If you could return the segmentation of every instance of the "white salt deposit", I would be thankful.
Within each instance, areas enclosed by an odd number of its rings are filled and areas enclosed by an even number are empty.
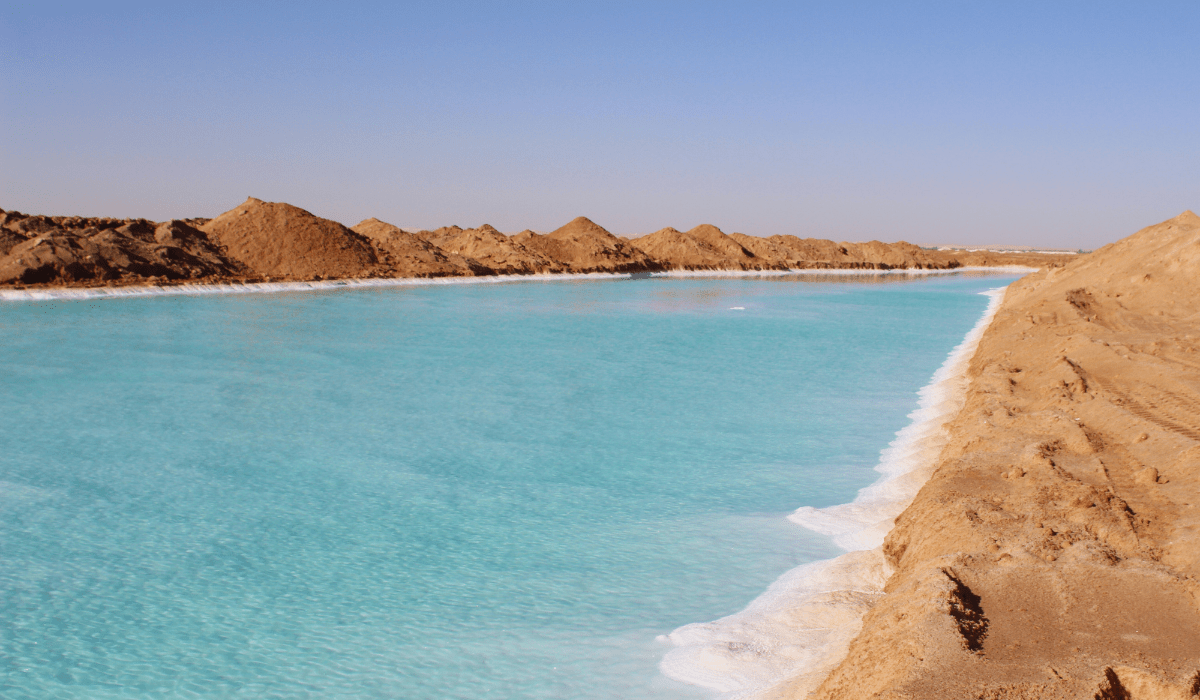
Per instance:
[[[577,273],[518,275],[501,275],[476,277],[352,279],[313,281],[201,284],[186,283],[180,285],[72,288],[0,289],[0,301],[87,300],[156,296],[271,293],[341,289],[469,284],[489,284],[518,282],[623,279],[646,277],[715,277],[840,276],[866,275],[883,276],[909,276],[972,273],[1026,273],[1036,271],[1032,268],[1008,266],[1004,267],[962,267],[950,270],[833,270],[711,271],[677,271],[646,273]]]

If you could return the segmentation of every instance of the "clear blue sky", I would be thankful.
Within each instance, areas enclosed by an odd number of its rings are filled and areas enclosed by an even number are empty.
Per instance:
[[[1188,209],[1200,209],[1200,2],[1174,3],[1041,2],[851,3],[364,3],[219,5],[215,3],[108,4],[4,3],[0,26],[0,207],[38,213],[166,218],[215,215],[251,196],[294,204],[350,225],[372,216],[404,226],[491,224],[504,231],[552,229],[581,214],[625,236],[704,223],[757,235],[784,233],[840,239],[1096,247]]]

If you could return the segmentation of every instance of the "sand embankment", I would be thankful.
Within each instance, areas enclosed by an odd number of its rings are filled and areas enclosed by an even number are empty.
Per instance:
[[[712,225],[701,225],[685,233],[670,228],[632,240],[618,237],[583,216],[544,236],[527,230],[509,237],[486,224],[476,229],[445,227],[430,231],[410,231],[370,218],[350,228],[291,205],[251,199],[214,219],[175,220],[161,224],[142,219],[113,219],[32,215],[0,210],[0,286],[18,289],[193,285],[200,284],[463,277],[503,275],[626,273],[677,271],[773,271],[793,269],[955,269],[966,266],[1043,266],[1061,261],[1061,256],[924,250],[905,242],[856,244],[782,236],[759,238],[738,233],[727,235]]]
[[[949,425],[949,441],[937,459],[935,471],[885,539],[883,551],[894,572],[844,659],[810,696],[802,680],[777,686],[766,698],[1127,698],[1141,700],[1200,697],[1200,217],[1188,212],[1069,263],[1037,272],[1013,284],[971,362],[964,408]]]

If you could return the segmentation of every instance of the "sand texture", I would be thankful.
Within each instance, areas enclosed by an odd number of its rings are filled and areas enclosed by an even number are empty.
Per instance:
[[[760,257],[713,225],[700,225],[684,233],[669,227],[632,240],[632,244],[672,269],[697,270],[712,270],[729,269],[746,270],[787,269],[787,265],[779,260]]]
[[[76,284],[97,283],[125,278],[168,281],[221,279],[245,274],[249,271],[236,261],[229,260],[196,225],[198,221],[173,221],[157,224],[144,220],[125,220],[71,217],[22,216],[13,212],[0,212],[0,284]]]
[[[456,226],[440,228],[432,232],[421,232],[430,242],[449,252],[466,257],[488,268],[495,274],[528,274],[566,272],[570,267],[525,246],[489,225],[485,224],[476,229],[462,229]]]
[[[250,197],[246,202],[206,223],[201,227],[213,240],[224,247],[230,257],[261,276],[291,279],[298,278],[351,278],[368,276],[379,267],[378,256],[368,240],[339,223],[317,217],[303,209],[282,203],[269,203]]]
[[[669,228],[631,240],[618,237],[583,216],[546,235],[528,230],[509,236],[486,224],[469,230],[454,226],[412,232],[372,217],[350,228],[291,205],[251,199],[213,219],[189,219],[158,223],[140,219],[111,219],[32,215],[0,210],[0,287],[19,289],[241,282],[288,282],[343,279],[374,279],[546,274],[631,273],[682,270],[762,271],[796,269],[953,269],[964,266],[1041,266],[1061,262],[1064,256],[1030,253],[995,253],[959,251],[928,251],[907,243],[845,243],[788,236],[758,237],[726,233],[707,223],[684,232]]]
[[[542,235],[527,231],[514,235],[513,240],[530,249],[541,253],[551,259],[566,265],[570,272],[581,273],[606,272],[610,273],[655,271],[663,269],[663,265],[626,240],[617,237],[585,217],[578,217],[566,225],[546,235]]]
[[[951,269],[966,264],[942,251],[926,251],[915,245],[904,242],[889,244],[874,241],[862,244],[842,243],[820,239],[803,239],[789,235],[779,235],[762,238],[735,233],[730,236],[764,261],[791,269],[829,268],[834,269]],[[1020,264],[1010,261],[993,263],[989,266]]]
[[[375,247],[378,256],[392,276],[413,277],[470,276],[495,274],[491,269],[475,261],[444,249],[419,236],[372,217],[357,224],[351,230],[368,239]]]
[[[1012,285],[972,359],[965,407],[949,425],[949,439],[930,478],[887,536],[882,550],[895,571],[842,662],[810,696],[798,682],[781,684],[765,698],[1082,698],[1150,700],[1200,697],[1200,381],[1200,217],[1188,212],[1092,253],[1030,275]]]

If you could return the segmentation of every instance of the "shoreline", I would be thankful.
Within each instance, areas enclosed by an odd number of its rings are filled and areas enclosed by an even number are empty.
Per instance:
[[[173,296],[189,296],[263,294],[351,289],[478,284],[500,284],[522,282],[589,281],[667,278],[785,277],[790,276],[867,276],[880,277],[970,274],[1028,274],[1038,269],[1024,266],[967,266],[951,269],[815,269],[811,268],[784,270],[684,270],[626,273],[548,273],[524,275],[511,275],[383,278],[271,282],[188,284],[157,286],[87,287],[64,287],[29,289],[0,289],[0,301],[10,302],[64,300],[89,300]]]
[[[775,698],[785,683],[791,696],[800,697],[817,687],[846,656],[852,639],[860,632],[863,616],[881,596],[892,570],[880,547],[898,515],[910,504],[931,474],[948,438],[946,426],[963,408],[970,380],[967,369],[980,341],[1002,305],[1008,285],[979,293],[991,297],[981,316],[919,392],[918,407],[908,415],[909,421],[882,452],[875,469],[882,476],[859,491],[853,502],[818,509],[802,506],[787,518],[800,526],[831,537],[846,553],[833,558],[807,563],[785,572],[743,610],[712,622],[687,624],[660,638],[676,646],[660,662],[660,671],[670,678],[749,700]]]
[[[884,539],[881,554],[894,571],[841,662],[814,691],[800,677],[783,684],[774,698],[913,700],[999,698],[1023,700],[1050,698],[1195,698],[1200,692],[1200,509],[1195,487],[1200,477],[1200,218],[1190,210],[1060,267],[1043,270],[1014,282],[970,362],[965,406],[948,424],[949,441],[938,456],[933,473]]]

